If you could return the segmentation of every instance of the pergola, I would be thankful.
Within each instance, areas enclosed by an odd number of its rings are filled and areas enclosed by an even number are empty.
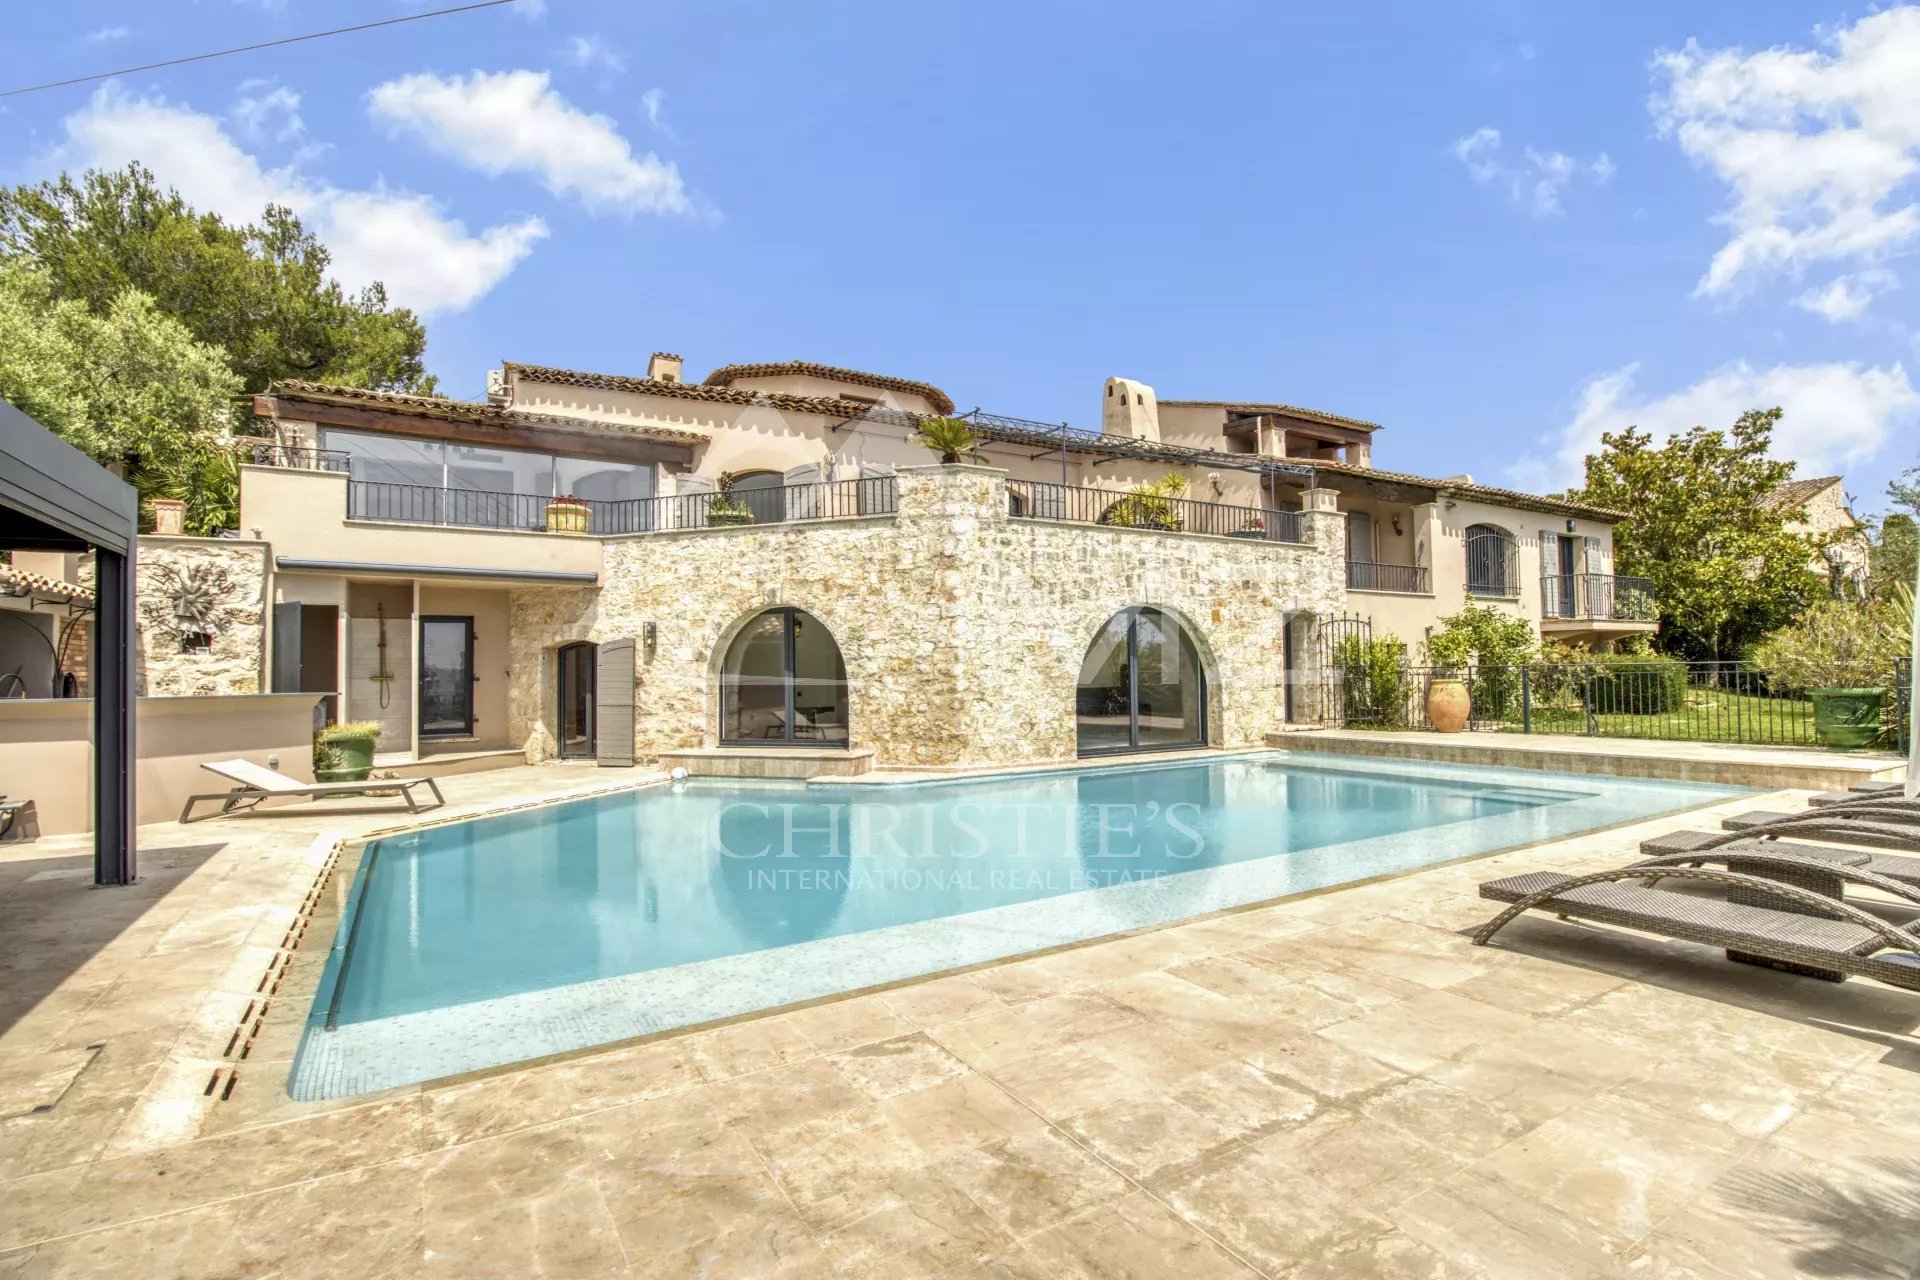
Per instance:
[[[0,548],[41,551],[94,551],[96,605],[91,675],[93,704],[93,823],[96,885],[132,884],[136,874],[134,832],[134,618],[138,499],[134,489],[4,401],[0,401]]]

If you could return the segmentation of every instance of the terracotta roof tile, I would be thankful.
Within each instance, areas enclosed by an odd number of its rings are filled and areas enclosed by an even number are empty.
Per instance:
[[[1223,401],[1159,399],[1158,405],[1179,407],[1212,407],[1245,414],[1279,414],[1339,427],[1369,432],[1381,429],[1380,424],[1302,407],[1278,403],[1262,403],[1238,401]]]
[[[1493,504],[1548,513],[1581,516],[1614,522],[1626,519],[1626,513],[1546,495],[1538,495],[1452,480],[1425,477],[1321,460],[1294,459],[1316,469],[1339,474],[1428,488],[1443,492],[1483,499]]]
[[[673,382],[623,375],[614,375],[505,362],[505,367],[514,378],[551,385],[557,385],[741,405],[761,405],[780,409],[839,417],[858,416],[867,406],[864,402],[825,397],[803,396],[733,387]]]
[[[1761,506],[1768,510],[1796,510],[1804,507],[1811,499],[1831,486],[1842,483],[1840,475],[1790,480],[1776,487],[1761,499]]]
[[[797,360],[788,362],[725,365],[711,372],[704,381],[706,385],[717,387],[730,386],[736,379],[785,375],[806,375],[921,396],[940,414],[951,414],[955,405],[943,390],[928,383]]]
[[[507,409],[489,404],[282,379],[269,385],[267,394],[278,399],[315,402],[351,401],[398,414],[498,426],[587,428],[652,439],[698,443],[708,439],[705,433],[663,426],[607,422],[574,416]]]
[[[20,569],[12,565],[0,564],[0,586],[40,596],[62,596],[70,603],[88,605],[93,602],[92,592],[88,588],[64,582],[39,574]]]

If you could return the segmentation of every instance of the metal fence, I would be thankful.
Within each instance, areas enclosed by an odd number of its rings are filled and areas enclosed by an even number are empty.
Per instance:
[[[1301,513],[1207,502],[1145,493],[1117,491],[1029,481],[1009,481],[1007,489],[1009,514],[1024,518],[1194,533],[1297,544],[1305,540]]]
[[[1350,560],[1346,562],[1346,579],[1348,589],[1386,593],[1425,594],[1430,590],[1430,574],[1427,566],[1389,564]]]
[[[1381,662],[1336,660],[1329,662],[1323,687],[1325,719],[1353,727],[1431,729],[1426,712],[1427,691],[1436,675],[1464,676],[1472,703],[1470,730],[1765,745],[1816,745],[1813,703],[1804,691],[1775,688],[1760,670],[1742,663],[1651,660],[1644,662],[1537,663],[1457,670]],[[1902,741],[1907,719],[1904,660],[1861,678],[1863,685],[1887,689],[1882,716],[1884,746]]]
[[[897,510],[897,486],[894,477],[871,477],[852,480],[789,486],[731,494],[702,492],[645,499],[591,500],[363,481],[348,483],[348,519],[506,530],[568,532],[607,536],[665,530],[775,524],[893,513]]]

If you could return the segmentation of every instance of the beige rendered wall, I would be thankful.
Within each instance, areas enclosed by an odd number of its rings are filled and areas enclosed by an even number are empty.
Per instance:
[[[258,528],[276,558],[551,572],[599,572],[600,542],[586,536],[432,526],[404,522],[347,521],[347,477],[342,474],[298,469],[242,466],[241,527]]]
[[[421,615],[470,616],[474,621],[474,671],[478,678],[474,685],[475,737],[477,747],[507,746],[511,741],[508,712],[511,662],[508,640],[509,594],[503,590],[430,586],[422,583],[418,592]]]
[[[765,607],[788,604],[811,612],[834,634],[848,669],[852,742],[874,748],[882,763],[919,764],[1069,759],[1075,754],[1075,689],[1084,652],[1105,620],[1130,605],[1155,605],[1181,616],[1203,650],[1211,678],[1211,739],[1220,745],[1253,745],[1283,721],[1286,689],[1285,629],[1288,616],[1336,613],[1344,593],[1337,513],[1309,516],[1309,546],[1012,519],[1005,514],[1005,474],[985,467],[924,467],[900,473],[898,515],[792,526],[672,531],[610,541],[604,591],[515,590],[512,603],[513,732],[535,760],[552,753],[554,650],[564,642],[642,637],[649,620],[658,628],[654,652],[640,654],[636,741],[642,759],[668,749],[712,745],[716,738],[716,665],[735,632]]]
[[[199,767],[205,761],[241,757],[265,766],[273,756],[280,771],[301,781],[312,781],[311,747],[313,695],[254,695],[236,696],[141,697],[136,703],[136,811],[138,823],[175,820],[187,795],[227,790],[228,784]],[[39,835],[82,832],[90,828],[90,699],[0,700],[0,772],[10,799],[34,801]]]

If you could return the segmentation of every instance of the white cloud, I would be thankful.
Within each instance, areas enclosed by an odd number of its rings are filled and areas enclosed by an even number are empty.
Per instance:
[[[94,30],[83,38],[88,43],[101,44],[119,41],[128,38],[131,34],[131,28],[122,25],[104,27]]]
[[[530,22],[538,22],[544,20],[548,10],[547,0],[517,0],[507,8]]]
[[[561,51],[565,59],[580,68],[600,71],[608,78],[625,73],[625,58],[598,35],[572,35],[566,42]]]
[[[1580,392],[1576,412],[1562,428],[1552,452],[1525,457],[1507,472],[1512,482],[1533,490],[1554,489],[1581,482],[1584,457],[1599,448],[1601,433],[1635,426],[1649,433],[1657,443],[1697,425],[1726,430],[1746,410],[1779,407],[1785,411],[1773,437],[1774,455],[1797,462],[1803,475],[1828,474],[1875,455],[1894,428],[1920,416],[1920,398],[1900,363],[1881,368],[1849,363],[1776,366],[1759,370],[1742,361],[1722,366],[1688,388],[1663,396],[1647,398],[1636,389],[1637,364],[1591,378]]]
[[[1563,211],[1562,196],[1581,175],[1602,186],[1611,180],[1616,168],[1605,152],[1585,164],[1564,153],[1525,147],[1519,162],[1507,159],[1501,130],[1483,127],[1454,141],[1448,150],[1462,162],[1473,182],[1506,190],[1515,203],[1535,217],[1555,216]]]
[[[259,141],[270,136],[279,141],[290,141],[304,134],[304,123],[299,113],[300,95],[291,89],[262,80],[250,80],[242,83],[230,117],[241,133],[250,140]]]
[[[1650,104],[1660,131],[1727,184],[1732,204],[1717,220],[1731,233],[1696,286],[1696,295],[1724,295],[1745,277],[1776,271],[1796,273],[1818,263],[1871,264],[1920,238],[1920,209],[1910,202],[1894,203],[1920,166],[1920,7],[1907,6],[1878,13],[1830,34],[1825,52],[1780,47],[1750,54],[1738,49],[1703,50],[1696,42],[1655,57],[1655,73],[1664,83]]]
[[[1854,319],[1865,313],[1875,296],[1894,286],[1894,276],[1885,270],[1870,270],[1836,278],[1822,288],[1810,289],[1795,298],[1796,305],[1833,323]]]
[[[649,127],[670,138],[677,136],[664,119],[664,90],[655,86],[643,93],[640,100],[645,113]]]
[[[394,129],[414,134],[440,153],[491,177],[513,172],[532,174],[554,195],[577,198],[586,208],[663,213],[687,213],[691,206],[676,167],[650,153],[637,155],[609,117],[580,111],[550,87],[547,73],[524,70],[444,78],[423,72],[377,86],[368,94],[371,113]]]
[[[474,303],[510,272],[548,231],[540,219],[531,217],[471,234],[462,222],[445,216],[429,197],[379,186],[364,190],[342,189],[289,168],[268,169],[234,142],[217,118],[157,99],[130,97],[109,83],[65,121],[66,140],[56,158],[66,168],[117,168],[138,160],[198,208],[241,222],[255,221],[269,202],[290,206],[333,252],[332,274],[350,289],[381,280],[394,302],[428,313],[458,311]]]

